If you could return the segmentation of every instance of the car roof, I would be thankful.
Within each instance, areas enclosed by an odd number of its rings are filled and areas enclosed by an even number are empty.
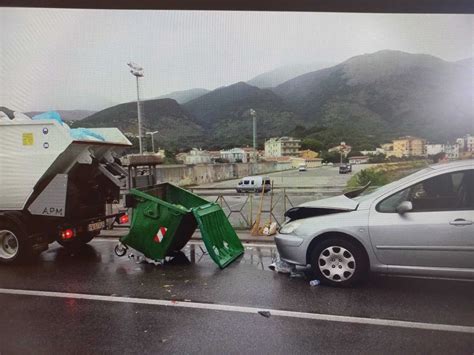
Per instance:
[[[469,159],[467,160],[461,160],[449,162],[441,162],[436,164],[430,165],[430,168],[437,170],[464,167],[474,167],[474,159]]]

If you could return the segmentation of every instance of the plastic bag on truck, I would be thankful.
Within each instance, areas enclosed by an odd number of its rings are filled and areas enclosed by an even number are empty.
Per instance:
[[[59,124],[64,125],[64,122],[61,117],[59,113],[55,111],[49,111],[33,116],[32,119],[35,120],[54,120],[58,122]]]
[[[105,141],[105,138],[101,135],[89,129],[83,128],[75,128],[70,130],[70,136],[76,140],[90,140]]]

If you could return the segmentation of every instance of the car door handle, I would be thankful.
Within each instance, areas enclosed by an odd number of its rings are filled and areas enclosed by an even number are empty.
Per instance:
[[[459,226],[472,225],[473,223],[473,221],[462,219],[456,219],[452,221],[451,220],[450,225]]]

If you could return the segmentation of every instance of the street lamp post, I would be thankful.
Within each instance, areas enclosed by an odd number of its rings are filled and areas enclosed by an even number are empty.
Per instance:
[[[155,153],[154,144],[154,135],[158,133],[158,131],[154,131],[152,132],[146,132],[147,135],[151,135],[152,147],[152,152]]]
[[[253,120],[253,140],[254,160],[256,160],[257,152],[257,146],[256,142],[257,136],[257,130],[256,115],[256,111],[252,109],[250,109],[250,115],[252,116]]]
[[[141,111],[140,101],[139,84],[139,78],[144,76],[143,72],[143,68],[132,62],[127,63],[127,64],[131,69],[130,68],[130,73],[136,77],[137,97],[137,104],[138,124],[139,146],[140,155],[141,154],[143,154],[142,136]]]

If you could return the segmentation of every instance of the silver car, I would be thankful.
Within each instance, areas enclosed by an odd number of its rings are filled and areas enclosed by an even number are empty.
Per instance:
[[[306,203],[286,211],[287,220],[276,237],[276,244],[282,260],[292,264],[310,265],[315,275],[321,282],[335,286],[351,286],[364,278],[369,271],[389,273],[474,279],[474,159],[434,165],[379,188],[365,195],[357,191],[331,198]]]

